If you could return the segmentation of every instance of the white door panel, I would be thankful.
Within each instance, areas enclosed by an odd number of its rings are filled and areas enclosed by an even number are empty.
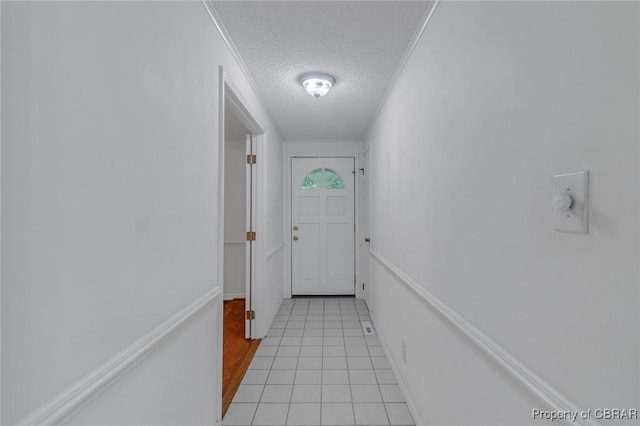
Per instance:
[[[245,312],[255,312],[254,305],[254,300],[255,288],[254,288],[256,249],[255,241],[246,240],[246,269]],[[255,190],[257,190],[257,173],[255,173],[255,164],[250,164],[247,160],[246,171],[246,181],[247,185],[246,194],[246,226],[247,232],[254,231],[256,222],[255,195]],[[254,325],[255,320],[245,317],[245,339],[255,338],[256,332]],[[256,152],[256,136],[249,134],[246,137],[246,148],[247,156],[252,155]]]
[[[354,295],[355,230],[354,225],[354,158],[328,158],[292,158],[291,194],[292,198],[292,295]]]

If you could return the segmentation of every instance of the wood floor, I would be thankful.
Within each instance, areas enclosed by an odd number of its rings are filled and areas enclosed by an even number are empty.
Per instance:
[[[260,340],[245,340],[245,299],[235,299],[228,301],[224,301],[223,334],[223,386],[222,407],[223,417],[226,412],[258,347]]]

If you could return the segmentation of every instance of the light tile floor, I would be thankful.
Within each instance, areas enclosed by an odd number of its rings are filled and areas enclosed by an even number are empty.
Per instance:
[[[414,425],[414,421],[408,409],[393,373],[376,335],[364,335],[360,321],[370,320],[368,309],[363,301],[345,297],[297,298],[284,300],[267,336],[261,343],[223,421],[223,425],[267,425],[271,426],[296,425]]]

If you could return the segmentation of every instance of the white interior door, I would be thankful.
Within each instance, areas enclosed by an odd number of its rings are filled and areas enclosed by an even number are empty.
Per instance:
[[[351,157],[325,157],[321,158],[292,158],[291,194],[292,276],[292,295],[355,295],[355,233],[354,210],[355,180],[355,159]]]
[[[246,227],[247,231],[246,246],[246,255],[245,310],[248,314],[245,317],[245,338],[250,339],[254,337],[255,332],[254,328],[255,316],[255,288],[254,284],[255,270],[255,253],[256,249],[255,238],[249,236],[255,234],[256,213],[255,204],[255,195],[257,175],[255,172],[255,161],[248,161],[255,153],[255,135],[247,134],[246,139],[247,164],[246,167]]]

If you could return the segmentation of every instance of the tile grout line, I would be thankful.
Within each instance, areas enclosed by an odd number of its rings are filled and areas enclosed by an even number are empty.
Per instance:
[[[374,375],[379,393],[381,398],[383,409],[384,407],[385,414],[387,417],[388,424],[391,425],[391,421],[386,405],[380,384],[380,382],[378,379],[378,375],[377,377],[375,366],[373,366],[373,359],[372,360],[372,364]],[[366,335],[365,338],[365,342],[366,346],[371,358],[373,358],[371,354],[370,347],[366,340]],[[376,335],[377,337],[377,332]]]
[[[277,314],[281,316],[288,311],[284,329],[276,347],[274,356],[268,372],[268,378],[275,370],[275,361],[282,346],[284,337],[299,337],[301,341],[297,342],[293,339],[297,347],[295,365],[293,379],[291,385],[291,391],[285,419],[285,423],[289,422],[291,414],[296,379],[298,378],[300,363],[302,358],[303,340],[307,337],[312,337],[312,335],[321,334],[322,341],[320,355],[321,364],[319,369],[320,377],[319,384],[320,398],[320,424],[323,420],[322,411],[322,405],[328,403],[324,401],[322,389],[325,386],[324,375],[325,370],[324,365],[325,355],[325,350],[330,346],[343,347],[346,366],[348,392],[351,398],[350,404],[351,404],[353,419],[353,424],[357,425],[353,392],[353,388],[354,384],[350,373],[354,371],[349,365],[348,361],[349,357],[347,353],[347,343],[345,335],[345,326],[353,327],[354,323],[345,325],[345,321],[348,322],[361,321],[363,317],[368,318],[368,312],[356,303],[345,303],[339,298],[337,302],[327,305],[323,299],[323,304],[313,303],[296,303],[286,306],[287,310],[281,311]],[[360,329],[360,334],[353,336],[353,332],[348,332],[353,339],[362,336],[364,343],[363,347],[366,348],[366,352],[355,351],[351,357],[359,357],[358,353],[366,354],[371,364],[371,371],[378,391],[381,397],[381,404],[385,413],[387,424],[392,424],[387,407],[382,395],[381,384],[376,373],[377,370],[373,364],[373,356],[371,346],[377,346],[375,342],[368,341]],[[327,319],[335,320],[337,318],[331,317],[326,317],[328,308],[332,311],[336,311],[340,313],[339,321],[340,325],[341,345],[325,345],[326,332],[329,330],[338,330],[338,328],[325,328]],[[311,314],[320,309],[317,308],[322,308],[322,332],[315,331],[311,333],[306,332],[313,329],[308,327]],[[296,331],[289,327],[291,323],[300,320],[304,320],[304,324],[296,324]],[[265,387],[262,391],[258,405],[260,404],[265,395],[267,383],[265,383]],[[334,337],[338,337],[338,332],[334,331],[328,333]],[[256,421],[257,410],[253,417],[252,423]],[[297,331],[299,325],[302,325],[302,332]],[[304,310],[304,319],[300,318]],[[341,351],[331,351],[335,354]],[[361,346],[352,342],[356,346]],[[308,353],[313,355],[313,351]]]
[[[295,387],[295,381],[297,377],[298,373],[298,367],[300,358],[302,343],[302,337],[301,339],[301,343],[300,348],[298,351],[298,356],[296,362],[296,366],[293,379],[291,386],[291,393],[289,399],[289,405],[287,409],[287,414],[285,417],[285,422],[284,420],[285,425],[288,424],[289,416],[291,412],[291,410],[293,395]],[[306,316],[305,318],[305,328],[306,326]],[[285,335],[286,333],[286,327],[285,329]],[[304,330],[303,333],[304,335]]]
[[[353,418],[353,424],[356,425],[357,423],[355,409],[355,404],[353,398],[353,394],[351,386],[351,377],[350,373],[351,369],[349,368],[348,357],[346,357],[347,365],[347,376],[348,380],[349,392],[351,398],[351,402]],[[345,357],[346,355],[346,340],[345,342]],[[343,336],[344,334],[344,323],[343,325]],[[355,308],[355,303],[354,305],[354,310]]]

